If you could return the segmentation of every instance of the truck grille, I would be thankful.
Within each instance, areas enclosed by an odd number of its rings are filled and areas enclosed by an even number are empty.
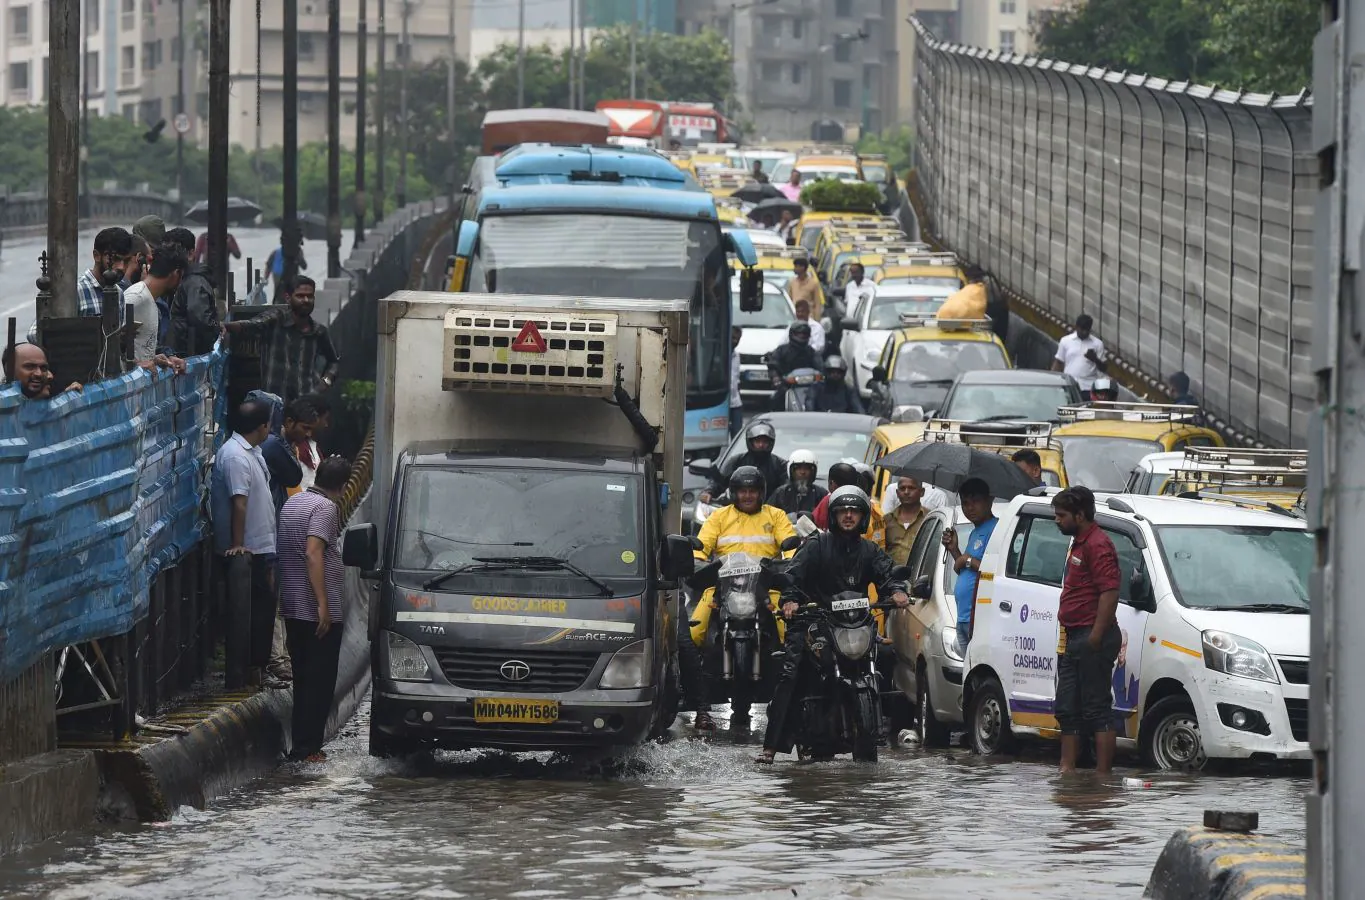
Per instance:
[[[581,312],[519,314],[502,311],[457,309],[448,311],[444,325],[445,337],[444,390],[473,390],[530,393],[554,393],[585,396],[610,396],[614,388],[617,356],[617,315]],[[545,345],[544,352],[514,352],[510,348],[528,322],[533,322]]]
[[[1307,742],[1309,738],[1309,701],[1305,699],[1286,698],[1285,703],[1293,738],[1300,742]]]
[[[1285,679],[1288,683],[1305,685],[1310,683],[1309,660],[1303,659],[1277,658]]]
[[[583,684],[596,666],[600,654],[595,651],[567,651],[473,648],[432,648],[442,671],[451,683],[467,689],[506,692],[552,693],[573,691]],[[521,680],[511,680],[503,676],[502,667],[510,661],[524,663],[529,669],[529,675]]]

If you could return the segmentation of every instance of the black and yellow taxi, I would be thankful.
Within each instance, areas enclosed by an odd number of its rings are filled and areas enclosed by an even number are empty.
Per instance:
[[[1060,407],[1057,411],[1061,424],[1052,433],[1062,452],[1069,482],[1084,485],[1096,491],[1122,491],[1132,472],[1146,456],[1153,453],[1177,451],[1192,447],[1223,447],[1226,443],[1217,431],[1197,424],[1198,410],[1192,407],[1140,402],[1096,401],[1088,405]]]
[[[839,211],[806,211],[802,215],[794,235],[797,245],[804,247],[813,253],[821,236],[826,229],[862,222],[877,223],[899,227],[899,223],[891,217],[868,213],[854,213]]]
[[[883,260],[878,272],[871,278],[879,287],[900,285],[947,286],[956,289],[966,285],[965,275],[955,254],[926,252],[918,254]]]
[[[1174,496],[1195,494],[1205,499],[1223,498],[1275,505],[1285,509],[1302,507],[1307,487],[1308,455],[1306,450],[1233,448],[1191,445],[1184,450],[1184,456],[1160,487],[1160,494]]]
[[[970,320],[939,319],[935,316],[906,315],[901,317],[902,324],[887,341],[868,381],[870,391],[869,412],[889,418],[904,418],[908,411],[919,408],[921,413],[938,409],[959,374],[969,371],[1012,368],[1012,362],[1003,341],[992,331],[990,319]]]

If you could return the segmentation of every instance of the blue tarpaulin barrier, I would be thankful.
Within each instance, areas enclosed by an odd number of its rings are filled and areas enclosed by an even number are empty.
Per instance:
[[[15,384],[0,386],[0,683],[14,677],[47,653],[63,646],[125,633],[148,613],[148,585],[161,569],[171,566],[207,533],[206,504],[209,464],[222,432],[211,425],[224,419],[226,354],[218,351],[188,360],[185,375],[136,371],[43,401],[26,400]]]

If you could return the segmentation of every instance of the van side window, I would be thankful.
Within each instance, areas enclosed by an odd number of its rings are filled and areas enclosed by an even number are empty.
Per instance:
[[[942,531],[942,522],[937,519],[931,519],[922,526],[913,543],[907,564],[913,573],[916,582],[923,572],[928,568],[924,563],[927,551],[939,542]]]
[[[1145,564],[1142,550],[1136,546],[1132,538],[1124,532],[1107,527],[1101,526],[1114,545],[1119,562],[1120,578],[1119,602],[1130,605],[1132,599],[1131,584],[1133,573],[1140,570],[1145,572]]]
[[[1052,519],[1039,516],[1023,516],[1011,541],[1007,572],[1011,577],[1061,587],[1070,539],[1059,531]]]

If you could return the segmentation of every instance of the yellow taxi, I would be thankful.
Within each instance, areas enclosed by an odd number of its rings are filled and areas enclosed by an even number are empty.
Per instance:
[[[1132,472],[1146,456],[1153,453],[1179,451],[1191,447],[1223,447],[1226,443],[1216,431],[1195,424],[1196,409],[1167,404],[1096,401],[1087,406],[1062,407],[1057,410],[1061,425],[1052,432],[1062,451],[1069,482],[1085,486],[1097,491],[1122,491]]]
[[[1183,457],[1160,487],[1160,494],[1176,496],[1192,493],[1208,499],[1235,499],[1275,505],[1289,510],[1303,505],[1307,485],[1308,456],[1305,450],[1227,448],[1223,447],[1193,446],[1185,448]]]
[[[880,186],[889,186],[893,191],[899,188],[893,171],[885,155],[881,154],[859,154],[865,180]]]
[[[1043,484],[1053,487],[1068,487],[1063,454],[1052,437],[1056,427],[1049,422],[969,422],[935,419],[924,424],[923,440],[967,444],[974,448],[1010,457],[1024,449],[1034,450],[1040,458]]]
[[[914,246],[902,232],[885,232],[850,235],[846,236],[835,236],[827,242],[823,252],[814,258],[813,265],[816,271],[827,281],[832,278],[839,265],[855,261],[860,254],[880,252],[884,255],[902,253]]]
[[[1014,366],[1003,342],[993,330],[991,320],[951,320],[928,316],[903,315],[903,327],[893,331],[883,348],[867,384],[872,393],[867,407],[870,414],[900,419],[918,409],[920,416],[940,408],[958,374],[965,371],[1010,369]]]
[[[793,162],[784,161],[775,165],[770,181],[776,184],[788,183],[793,168],[802,174],[802,184],[820,180],[865,181],[861,164],[856,154],[851,151],[845,152],[810,147],[808,152],[804,150],[797,153]]]
[[[951,253],[926,253],[883,261],[880,269],[872,279],[878,286],[905,285],[950,287],[957,290],[966,284],[966,278],[955,255]]]
[[[895,221],[882,215],[852,213],[840,211],[807,211],[801,216],[795,233],[796,243],[813,252],[816,248],[820,236],[825,229],[846,223],[883,221],[889,224],[895,225]]]
[[[865,234],[885,234],[889,233],[900,234],[904,233],[900,223],[891,217],[879,216],[868,216],[864,218],[853,218],[844,213],[844,217],[832,218],[821,232],[813,248],[813,252],[817,254],[825,250],[830,241]]]
[[[840,249],[827,263],[830,271],[829,284],[832,288],[843,288],[849,279],[851,266],[856,263],[863,264],[865,277],[872,279],[883,270],[888,260],[902,258],[905,253],[925,249],[924,245],[904,241],[872,245],[861,244]]]
[[[876,462],[892,451],[920,440],[924,432],[924,422],[886,423],[879,426],[873,431],[864,460],[866,464],[874,467],[876,478],[871,496],[875,503],[882,504],[886,502],[886,494],[891,488],[892,478],[886,470],[876,468]]]
[[[772,284],[780,289],[785,289],[786,284],[795,276],[794,264],[796,259],[808,259],[808,252],[800,246],[779,248],[757,247],[758,259],[757,267],[763,274],[765,282]]]

